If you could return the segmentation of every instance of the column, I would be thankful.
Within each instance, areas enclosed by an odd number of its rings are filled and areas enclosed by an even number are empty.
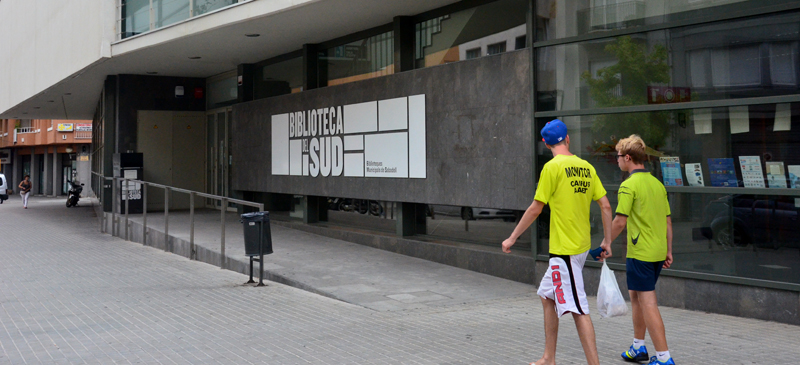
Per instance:
[[[397,235],[403,237],[426,233],[426,219],[425,208],[426,204],[399,202],[401,203],[397,203],[396,219]]]
[[[9,188],[12,189],[15,193],[19,193],[17,186],[20,182],[22,178],[21,174],[22,172],[22,161],[21,157],[19,153],[19,149],[12,149],[12,164],[13,162],[12,169],[12,182],[9,183]]]
[[[54,197],[58,196],[60,191],[59,187],[60,187],[58,176],[59,166],[58,160],[57,147],[55,146],[53,147],[52,162],[53,160],[52,169],[52,182],[53,186],[52,195]]]
[[[415,24],[412,17],[408,16],[396,16],[393,21],[394,53],[394,72],[396,73],[413,70],[415,66],[414,62],[415,32]]]
[[[49,162],[48,147],[45,145],[44,150],[42,157],[43,161],[43,174],[41,192],[43,196],[49,196],[50,190],[50,186],[51,175],[49,166]]]
[[[318,47],[316,44],[304,44],[302,49],[303,65],[303,90],[308,90],[318,88],[320,84],[320,79],[321,77],[319,68]]]
[[[38,160],[35,153],[35,148],[31,148],[31,152],[30,175],[30,180],[33,185],[33,187],[31,191],[31,195],[35,195],[36,192],[40,189],[37,178],[38,178]]]
[[[237,98],[239,103],[250,101],[254,100],[254,64],[240,64],[237,66],[238,84],[238,89]]]
[[[327,221],[327,198],[318,196],[304,196],[304,213],[303,217],[304,223],[317,223],[321,221]]]

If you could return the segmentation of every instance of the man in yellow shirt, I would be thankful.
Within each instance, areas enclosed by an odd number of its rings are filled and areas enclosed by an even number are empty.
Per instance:
[[[545,331],[545,350],[542,358],[533,364],[538,365],[554,365],[559,318],[568,311],[572,313],[588,364],[595,365],[599,363],[594,332],[583,283],[582,270],[591,245],[590,204],[596,200],[602,211],[602,218],[606,240],[610,237],[611,209],[604,189],[592,165],[569,152],[570,141],[565,124],[556,118],[540,131],[544,142],[554,155],[553,159],[544,165],[533,201],[508,239],[502,243],[503,252],[509,253],[516,240],[537,218],[546,204],[551,209],[549,250],[550,256],[548,269],[543,278],[537,292],[543,303]]]
[[[620,354],[624,360],[632,362],[648,361],[648,354],[644,343],[645,331],[650,333],[657,355],[649,359],[649,365],[675,365],[668,350],[664,325],[658,309],[655,286],[662,268],[669,268],[673,261],[672,252],[672,231],[671,214],[665,186],[644,168],[643,164],[647,157],[645,143],[637,134],[621,140],[616,145],[618,165],[622,171],[629,172],[629,176],[620,186],[618,193],[618,204],[612,226],[611,238],[604,240],[600,247],[606,248],[627,227],[627,282],[631,301],[634,332],[634,340],[629,350]]]

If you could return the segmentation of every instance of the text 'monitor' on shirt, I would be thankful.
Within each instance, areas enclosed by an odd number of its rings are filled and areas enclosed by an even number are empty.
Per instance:
[[[598,177],[593,166],[586,161],[576,156],[558,155],[544,165],[535,194],[534,199],[550,206],[551,213],[550,218],[550,226],[549,253],[559,255],[573,255],[583,253],[591,248],[590,204],[606,195],[606,191]]]

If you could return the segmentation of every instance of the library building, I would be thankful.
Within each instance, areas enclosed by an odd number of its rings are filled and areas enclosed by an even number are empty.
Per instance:
[[[13,76],[36,75],[36,87],[8,93],[0,84],[0,118],[93,118],[91,158],[92,187],[109,213],[112,208],[112,189],[101,178],[119,176],[125,153],[133,155],[145,181],[203,193],[263,203],[276,224],[535,285],[547,269],[551,217],[548,207],[507,255],[500,248],[532,201],[543,166],[553,157],[539,134],[546,123],[558,118],[567,125],[571,152],[593,165],[615,210],[619,186],[627,176],[618,168],[615,147],[618,140],[637,133],[648,144],[645,168],[665,185],[671,209],[674,264],[658,278],[659,303],[669,306],[800,325],[800,2],[793,0],[328,0],[279,2],[255,0],[125,0],[114,7],[91,5],[78,9],[36,9],[53,12],[53,19],[86,18],[85,29],[61,42],[75,48],[69,59],[35,70],[47,57],[24,63],[26,57],[0,58],[0,73],[8,61],[18,66]],[[626,234],[614,241],[610,268],[625,272]],[[593,248],[601,244],[604,231],[599,207],[593,203],[590,220]],[[247,212],[243,206],[198,198],[195,208]],[[587,261],[585,272],[587,293],[596,293],[601,265]],[[164,197],[152,196],[144,210],[163,211]],[[170,209],[189,209],[189,199],[169,199]],[[75,12],[74,18],[55,14],[63,10]],[[619,284],[627,297],[624,274]],[[35,41],[24,31],[16,36]]]

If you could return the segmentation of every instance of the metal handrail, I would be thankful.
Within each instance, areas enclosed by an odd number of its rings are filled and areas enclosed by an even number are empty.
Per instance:
[[[225,250],[225,214],[227,210],[228,202],[257,208],[260,212],[264,212],[264,204],[189,190],[145,181],[118,177],[107,177],[95,172],[91,173],[99,178],[98,182],[112,181],[112,236],[120,236],[116,229],[118,220],[117,213],[120,209],[117,198],[118,194],[117,189],[123,186],[119,183],[125,182],[126,191],[130,191],[131,184],[141,184],[142,188],[143,210],[142,216],[143,228],[143,234],[142,241],[143,245],[147,245],[147,187],[151,186],[157,188],[164,189],[164,210],[165,226],[164,231],[165,243],[164,250],[169,252],[169,202],[170,192],[176,192],[189,194],[190,200],[190,260],[196,260],[196,248],[194,242],[194,219],[195,197],[198,196],[209,199],[220,200],[221,204],[220,208],[221,236],[221,260],[220,267],[225,268],[226,261]],[[126,196],[124,207],[125,231],[125,239],[129,241],[129,200]],[[101,232],[105,233],[105,214],[101,221]],[[101,191],[106,187],[101,184],[97,184]],[[98,197],[102,196],[102,192]]]

